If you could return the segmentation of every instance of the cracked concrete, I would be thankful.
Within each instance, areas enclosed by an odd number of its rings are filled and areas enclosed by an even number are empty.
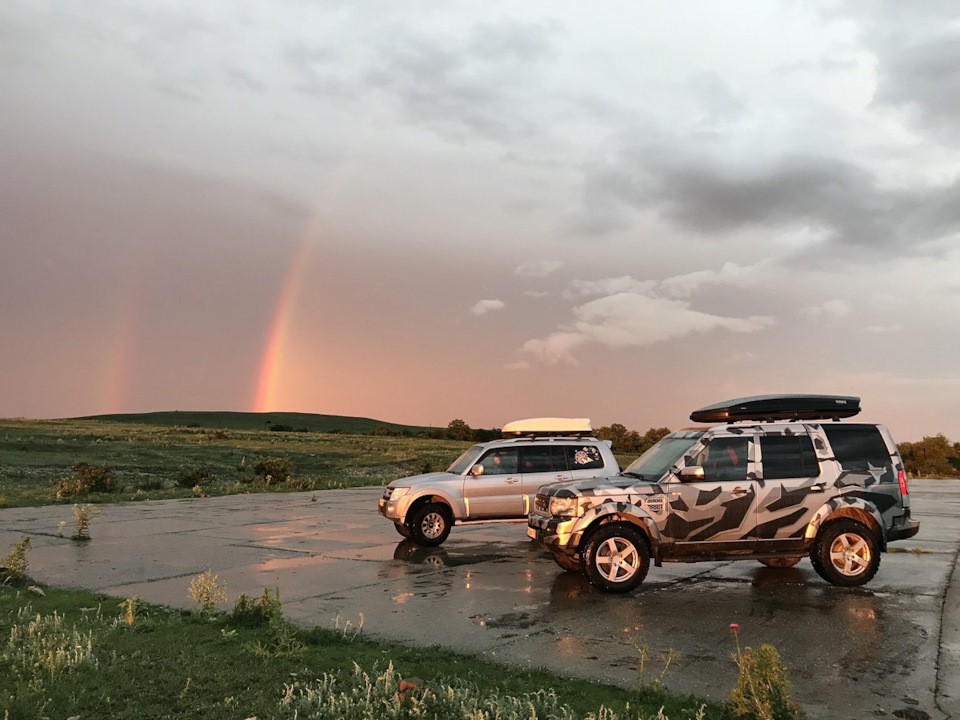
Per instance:
[[[381,488],[102,505],[87,543],[76,543],[56,533],[60,521],[72,527],[72,510],[65,506],[0,510],[0,551],[27,534],[31,537],[30,574],[40,582],[189,608],[187,588],[192,577],[210,568],[229,586],[230,605],[239,593],[258,594],[263,587],[279,588],[286,617],[303,626],[363,626],[363,633],[422,647],[441,645],[511,666],[536,666],[628,687],[637,680],[637,643],[650,646],[647,681],[659,672],[658,657],[672,648],[681,654],[663,681],[669,690],[723,700],[736,682],[729,623],[739,623],[741,645],[775,644],[789,670],[795,697],[810,718],[960,718],[960,575],[956,570],[960,544],[960,481],[912,481],[913,514],[922,521],[919,535],[893,547],[923,551],[884,554],[877,577],[864,588],[840,589],[822,582],[806,561],[790,569],[770,569],[751,561],[672,564],[652,569],[639,591],[623,597],[598,594],[577,574],[563,573],[526,534],[523,524],[457,526],[441,548],[422,549],[401,539],[375,509]]]

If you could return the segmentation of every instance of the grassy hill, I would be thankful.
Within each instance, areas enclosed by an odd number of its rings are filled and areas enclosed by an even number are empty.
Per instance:
[[[169,411],[161,412],[86,416],[74,419],[162,426],[194,427],[242,430],[267,430],[275,426],[284,426],[300,431],[320,432],[369,433],[378,427],[386,427],[396,432],[414,434],[427,433],[434,428],[396,424],[368,418],[291,412],[271,412],[267,413],[200,411]]]

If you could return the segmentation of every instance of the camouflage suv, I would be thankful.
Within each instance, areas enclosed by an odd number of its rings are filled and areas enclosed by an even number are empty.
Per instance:
[[[535,418],[508,423],[502,429],[505,438],[469,447],[445,472],[437,472],[395,480],[387,487],[378,503],[378,512],[393,522],[401,535],[423,546],[437,546],[445,541],[453,524],[501,521],[526,521],[534,497],[541,485],[551,482],[616,475],[621,470],[607,442],[588,435],[592,432],[588,418]]]
[[[540,488],[528,521],[528,534],[548,547],[561,568],[582,571],[593,585],[606,592],[627,592],[637,587],[647,574],[651,558],[658,567],[665,561],[754,559],[773,567],[790,567],[808,555],[816,572],[831,584],[860,586],[874,577],[888,542],[915,536],[920,524],[912,519],[903,464],[889,432],[882,425],[836,422],[859,413],[859,398],[844,396],[777,395],[737,399],[706,407],[691,414],[693,421],[721,424],[670,433],[616,477],[550,484]]]

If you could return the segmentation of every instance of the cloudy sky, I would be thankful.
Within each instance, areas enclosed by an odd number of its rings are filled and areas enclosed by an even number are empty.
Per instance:
[[[0,9],[0,416],[54,417],[163,410],[282,410],[365,416],[399,423],[493,427],[521,417],[576,416],[638,429],[689,424],[689,411],[725,398],[777,391],[861,395],[865,419],[887,423],[900,441],[941,433],[960,441],[960,13],[953,2],[557,2],[234,1],[6,0]]]

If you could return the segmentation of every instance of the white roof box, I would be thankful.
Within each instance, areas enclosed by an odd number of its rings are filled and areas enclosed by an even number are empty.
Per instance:
[[[581,435],[593,433],[589,418],[532,418],[509,422],[502,427],[502,435],[507,436],[538,436],[561,435]]]

